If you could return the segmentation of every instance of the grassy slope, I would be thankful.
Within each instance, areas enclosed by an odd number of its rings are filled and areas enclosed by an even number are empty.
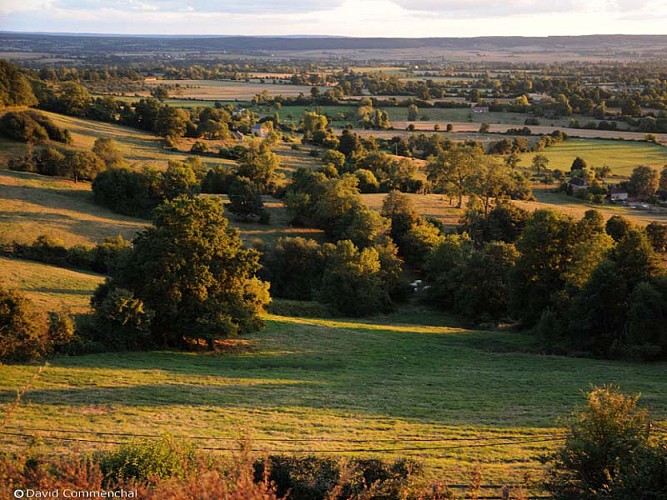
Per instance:
[[[160,433],[233,438],[248,430],[257,440],[254,447],[266,450],[321,450],[418,448],[399,452],[424,459],[437,473],[455,481],[480,462],[488,482],[511,478],[517,481],[526,470],[538,475],[536,456],[554,443],[528,443],[479,448],[431,449],[471,444],[457,439],[511,437],[539,440],[556,432],[555,418],[565,415],[591,384],[618,383],[626,390],[642,392],[644,401],[663,419],[667,413],[667,386],[663,376],[666,364],[647,365],[546,356],[517,352],[529,340],[517,334],[466,330],[457,326],[448,318],[416,309],[393,315],[365,321],[310,320],[272,316],[267,317],[267,329],[248,338],[244,348],[217,355],[170,352],[107,354],[55,359],[25,397],[23,406],[11,417],[10,426],[44,437],[59,429],[139,433]],[[30,378],[35,366],[0,366],[0,400],[5,408],[15,396],[14,390]],[[286,443],[269,439],[306,437],[325,441]],[[46,441],[49,451],[64,450],[68,443]],[[455,439],[450,442],[409,442],[410,438]],[[201,441],[204,446],[227,447],[231,444],[223,441]],[[13,448],[18,439],[4,436],[2,441]],[[391,451],[366,454],[393,456]],[[94,448],[93,444],[80,443],[83,448]]]
[[[75,313],[89,311],[89,300],[94,290],[102,280],[102,276],[96,274],[65,269],[38,263],[0,257],[0,283],[5,287],[18,289],[34,302],[38,309],[42,311],[52,311],[68,309]]]
[[[146,221],[118,215],[93,203],[89,183],[76,183],[63,179],[33,174],[0,170],[0,242],[5,243],[13,241],[31,242],[42,233],[62,240],[68,246],[79,244],[90,244],[101,240],[105,237],[120,234],[127,238],[133,237],[135,233],[145,227]]]

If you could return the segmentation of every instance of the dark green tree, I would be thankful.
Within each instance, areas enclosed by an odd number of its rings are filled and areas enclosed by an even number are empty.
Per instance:
[[[224,216],[221,202],[217,199],[179,197],[162,205],[155,211],[154,226],[141,233],[135,240],[131,251],[116,267],[109,283],[112,290],[118,288],[126,289],[143,302],[145,307],[156,312],[151,324],[152,342],[169,346],[183,346],[187,339],[205,339],[211,348],[215,346],[215,340],[245,333],[262,326],[259,313],[269,300],[268,285],[254,277],[260,268],[258,252],[244,248],[236,230],[232,229]]]

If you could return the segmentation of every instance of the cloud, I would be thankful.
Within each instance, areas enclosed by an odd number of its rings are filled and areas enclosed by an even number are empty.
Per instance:
[[[56,8],[64,10],[89,10],[108,9],[124,11],[183,12],[257,14],[295,12],[314,12],[333,9],[342,4],[344,0],[274,0],[270,1],[262,0],[58,0],[54,3]]]

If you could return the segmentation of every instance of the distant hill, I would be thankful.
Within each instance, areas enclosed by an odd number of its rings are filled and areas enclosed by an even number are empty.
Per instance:
[[[667,47],[667,35],[604,35],[527,37],[511,36],[507,37],[443,38],[371,38],[296,36],[267,37],[263,36],[146,36],[99,35],[85,34],[51,34],[0,32],[0,58],[3,52],[28,52],[67,55],[75,54],[100,56],[105,54],[132,53],[151,51],[163,53],[195,51],[201,53],[221,52],[245,54],[251,53],[268,54],[279,52],[311,51],[408,50],[440,49],[444,51],[523,51],[553,53],[560,53],[631,55],[635,57],[663,58]]]

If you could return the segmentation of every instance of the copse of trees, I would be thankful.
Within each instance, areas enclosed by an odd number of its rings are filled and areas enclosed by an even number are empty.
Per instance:
[[[150,217],[151,211],[164,201],[172,199],[182,195],[193,195],[200,192],[203,175],[203,166],[195,160],[183,162],[170,161],[166,170],[162,171],[151,167],[144,167],[139,170],[123,167],[107,169],[97,176],[92,184],[92,188],[95,202],[121,214],[146,218]]]
[[[0,134],[9,138],[23,142],[32,143],[44,143],[50,140],[67,144],[71,143],[71,137],[69,131],[61,128],[54,124],[50,118],[37,111],[31,110],[25,111],[14,111],[6,113],[0,118]]]
[[[269,301],[268,285],[255,277],[260,268],[258,252],[244,248],[236,230],[229,227],[221,202],[215,199],[181,196],[162,205],[154,212],[154,226],[141,233],[133,242],[132,248],[113,268],[109,278],[96,292],[92,302],[100,335],[106,335],[105,341],[118,342],[128,347],[135,347],[135,337],[143,344],[183,347],[191,341],[204,340],[213,349],[216,339],[235,336],[261,327],[260,312]],[[134,327],[115,330],[118,324],[131,325],[134,321]]]
[[[330,243],[320,244],[315,241],[302,238],[280,238],[273,247],[264,249],[262,260],[263,266],[262,276],[271,283],[272,296],[281,298],[301,300],[316,300],[330,307],[335,313],[356,316],[361,316],[389,311],[393,306],[394,300],[399,300],[403,291],[400,277],[402,268],[396,247],[388,241],[361,249],[349,240],[341,240],[334,244]]]
[[[18,66],[3,59],[0,59],[0,108],[15,106],[35,106],[38,102],[34,93],[29,79]]]

